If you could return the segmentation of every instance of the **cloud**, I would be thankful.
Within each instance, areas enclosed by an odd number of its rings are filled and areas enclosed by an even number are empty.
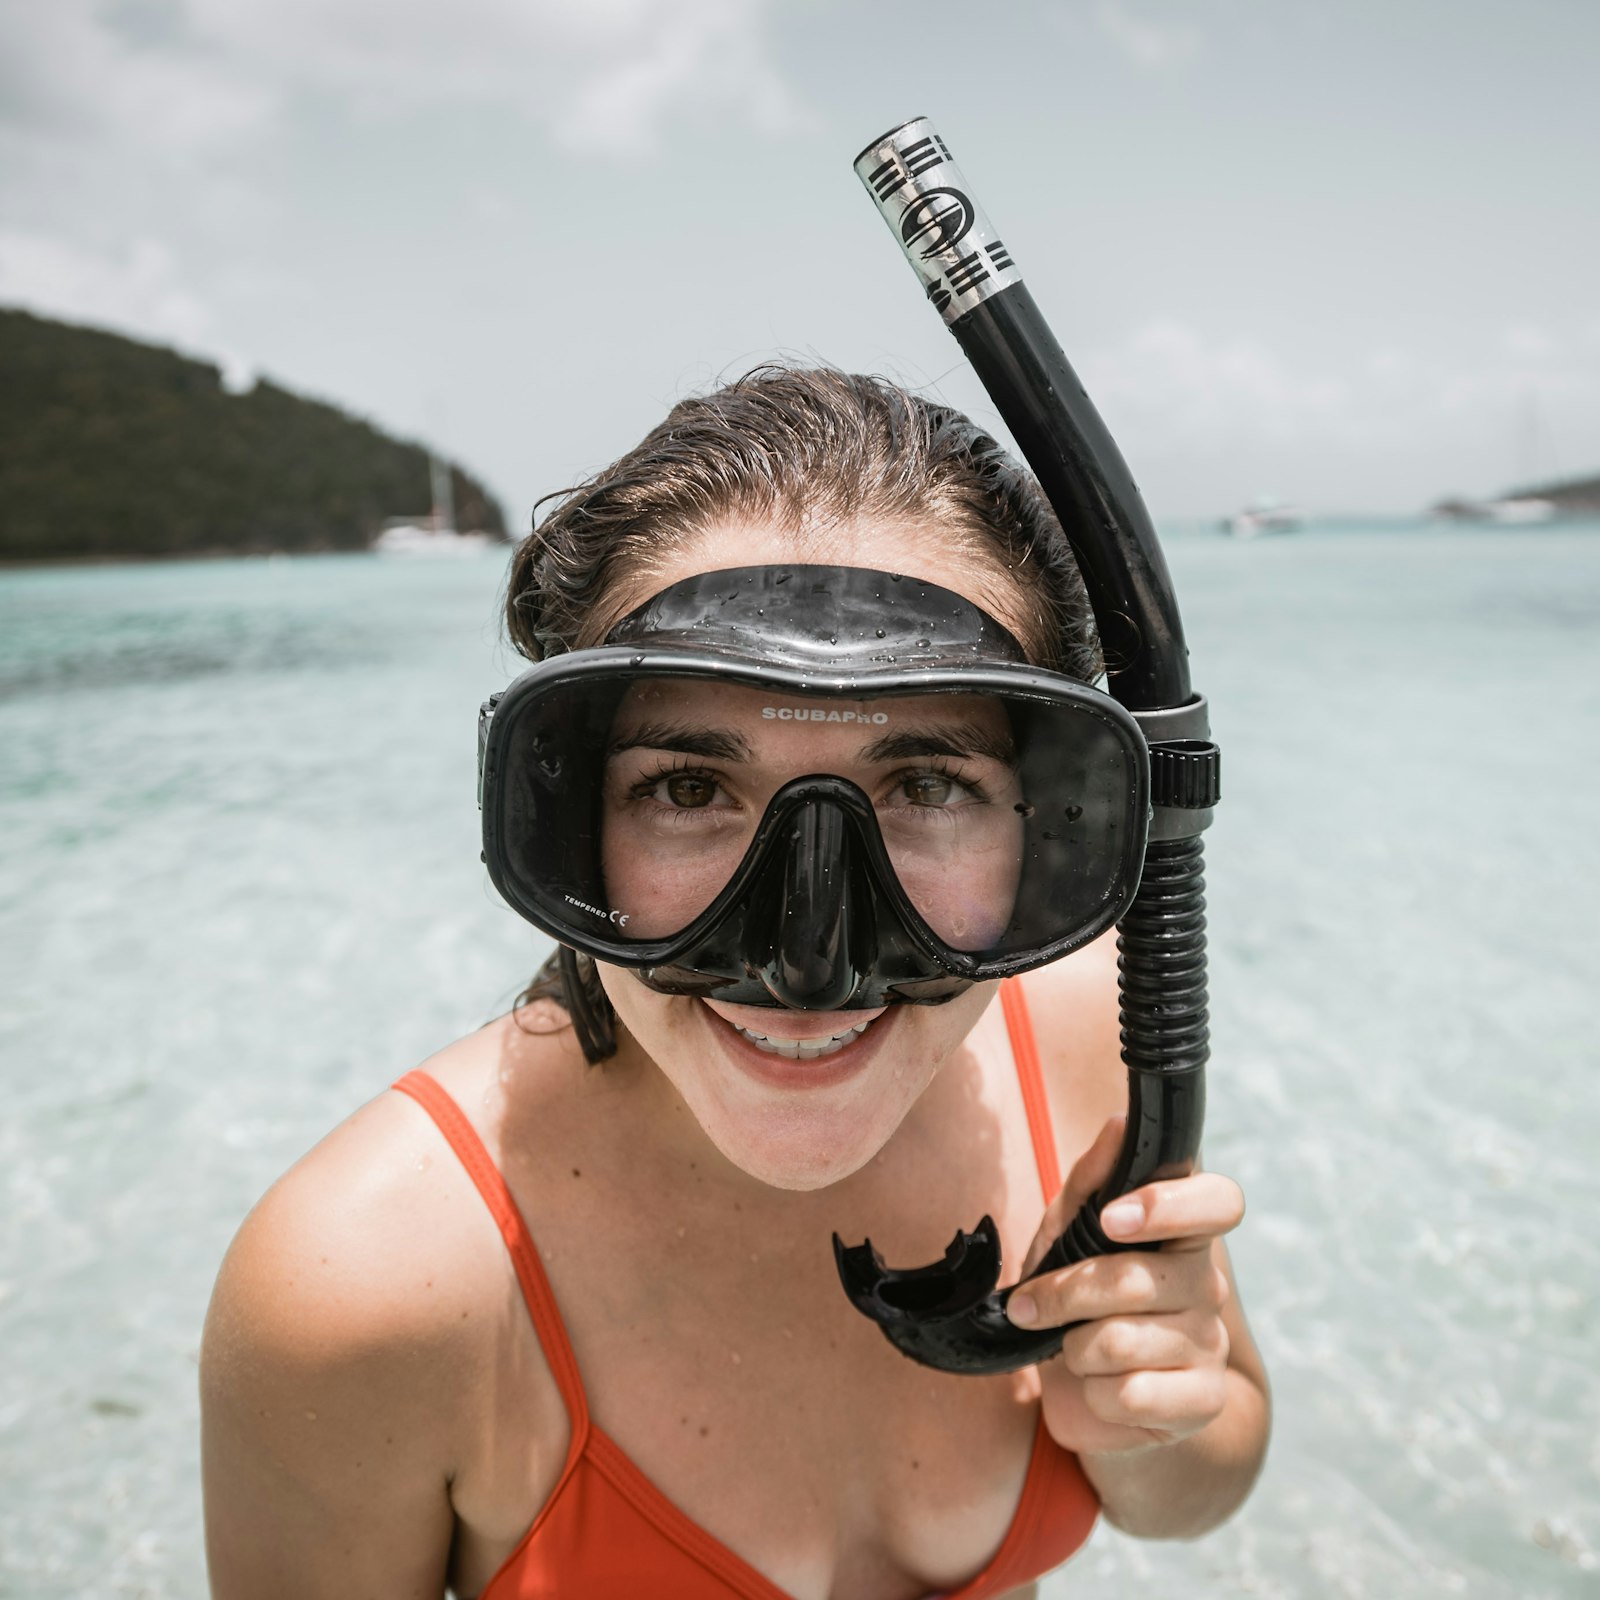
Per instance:
[[[1311,367],[1248,336],[1215,337],[1172,319],[1145,323],[1119,342],[1085,353],[1084,379],[1120,439],[1157,480],[1177,461],[1190,483],[1214,482],[1221,498],[1225,476],[1247,470],[1270,471],[1311,497],[1339,504],[1352,494],[1349,484],[1387,479],[1399,485],[1415,470],[1419,481],[1390,493],[1422,501],[1452,486],[1493,493],[1512,481],[1594,468],[1586,443],[1600,435],[1600,379],[1592,355],[1593,328],[1584,320],[1538,326],[1523,321],[1458,342],[1453,352],[1423,351],[1393,346],[1349,350],[1332,369]]]
[[[0,301],[75,320],[153,333],[192,347],[203,344],[214,322],[207,304],[181,283],[170,250],[149,237],[135,241],[121,255],[101,255],[57,237],[40,233],[0,229]]]
[[[1259,342],[1243,337],[1215,341],[1174,320],[1155,320],[1138,329],[1119,346],[1091,354],[1084,364],[1092,393],[1172,436],[1190,441],[1214,441],[1243,435],[1280,441],[1325,432],[1350,414],[1350,389],[1345,379],[1295,371]]]
[[[542,127],[564,147],[616,156],[652,149],[678,117],[716,114],[772,134],[805,126],[802,102],[774,63],[765,30],[771,0],[456,0],[451,6],[394,4],[394,0],[207,0],[122,0],[96,7],[79,0],[0,0],[7,51],[0,69],[0,123],[13,135],[74,143],[111,136],[163,158],[202,162],[283,121],[304,102],[318,100],[363,119],[401,119],[464,108],[497,110]]]
[[[1191,22],[1155,21],[1147,12],[1141,16],[1127,0],[1101,0],[1095,11],[1095,21],[1101,33],[1125,56],[1142,70],[1154,72],[1170,69],[1187,61],[1198,53],[1201,42],[1200,32]]]
[[[239,391],[254,383],[254,368],[243,356],[215,339],[215,316],[204,299],[185,284],[171,250],[149,237],[137,239],[119,253],[102,254],[49,234],[0,228],[0,303],[185,348],[221,366],[224,384]]]
[[[222,143],[265,127],[278,102],[271,88],[234,62],[210,59],[187,33],[160,44],[127,31],[127,5],[99,11],[74,0],[35,6],[20,0],[0,2],[0,25],[7,44],[0,66],[0,123],[13,147],[27,138],[79,147],[112,138],[165,159],[197,151],[216,152]]]

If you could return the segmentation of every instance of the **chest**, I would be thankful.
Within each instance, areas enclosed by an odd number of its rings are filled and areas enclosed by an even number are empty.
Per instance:
[[[975,1381],[932,1372],[905,1360],[845,1300],[834,1270],[828,1224],[775,1231],[761,1215],[727,1207],[706,1212],[678,1193],[678,1207],[631,1187],[627,1169],[607,1171],[597,1148],[594,1165],[577,1169],[599,1180],[603,1204],[552,1182],[553,1163],[535,1162],[516,1180],[585,1385],[590,1417],[640,1477],[645,1498],[656,1495],[795,1600],[915,1598],[959,1585],[984,1566],[1005,1538],[1021,1494],[1037,1426],[1037,1378],[1031,1373]],[[837,1228],[852,1242],[868,1231],[888,1259],[907,1266],[937,1257],[954,1231],[991,1212],[1002,1230],[1008,1277],[1014,1275],[1044,1207],[1022,1100],[1000,1096],[964,1139],[916,1153],[915,1187],[927,1204],[837,1217]],[[494,1364],[498,1424],[474,1466],[457,1551],[457,1592],[474,1595],[506,1558],[556,1486],[568,1440],[519,1435],[514,1418],[551,1416],[551,1372],[528,1323]]]

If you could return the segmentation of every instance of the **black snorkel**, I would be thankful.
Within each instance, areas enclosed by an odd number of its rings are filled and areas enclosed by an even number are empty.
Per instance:
[[[1219,753],[1210,740],[1205,700],[1191,690],[1186,646],[1173,588],[1151,520],[1122,456],[1013,264],[929,120],[920,117],[875,140],[853,163],[933,301],[954,334],[1055,510],[1084,577],[1106,659],[1109,691],[1138,721],[1150,746],[1152,818],[1143,876],[1132,906],[1118,924],[1122,1055],[1128,1070],[1128,1130],[1112,1176],[1044,1256],[1035,1276],[1121,1249],[1099,1229],[1098,1212],[1117,1194],[1193,1171],[1201,1140],[1208,1041],[1202,835],[1219,796]],[[852,1301],[907,1356],[945,1371],[981,1374],[1010,1371],[1048,1358],[1059,1350],[1065,1329],[1023,1330],[1006,1319],[998,1234],[987,1216],[973,1233],[958,1233],[940,1262],[912,1270],[887,1269],[871,1245],[834,1243],[841,1279]]]

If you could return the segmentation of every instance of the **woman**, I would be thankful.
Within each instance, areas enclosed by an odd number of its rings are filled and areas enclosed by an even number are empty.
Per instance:
[[[1009,1263],[1037,1258],[1110,1171],[1125,1101],[1112,944],[1105,937],[1018,980],[879,988],[814,979],[779,948],[760,981],[722,989],[679,972],[552,958],[516,1011],[452,1046],[348,1119],[272,1189],[243,1225],[220,1274],[202,1354],[208,1550],[219,1600],[274,1596],[649,1596],[816,1600],[1021,1596],[1084,1540],[1097,1511],[1147,1537],[1195,1536],[1227,1517],[1248,1493],[1266,1447],[1266,1380],[1234,1294],[1221,1239],[1243,1216],[1238,1186],[1212,1173],[1150,1186],[1103,1211],[1107,1234],[1141,1248],[1041,1278],[1009,1304],[1014,1321],[1074,1326],[1057,1358],[1008,1376],[955,1377],[907,1362],[844,1299],[826,1241],[870,1234],[892,1260],[935,1257],[958,1219],[992,1213]],[[1034,484],[965,419],[881,382],[828,371],[768,370],[676,409],[636,450],[561,502],[517,554],[507,608],[513,639],[533,659],[628,637],[712,572],[779,584],[801,567],[916,581],[957,620],[1038,665],[1086,682],[1099,672],[1086,600],[1061,532]],[[781,931],[805,894],[860,895],[870,834],[888,847],[873,870],[954,948],[991,943],[1024,884],[1013,840],[1032,821],[1002,711],[978,694],[920,700],[911,742],[884,731],[912,697],[863,701],[856,721],[810,715],[834,699],[784,703],[713,676],[620,686],[603,737],[564,735],[595,757],[601,887],[563,898],[623,939],[649,940],[705,910],[780,790],[803,812],[835,789],[795,780],[837,773],[874,808],[843,851],[770,911]],[[583,855],[586,824],[536,846],[554,861]],[[552,793],[571,795],[576,779],[552,760]]]

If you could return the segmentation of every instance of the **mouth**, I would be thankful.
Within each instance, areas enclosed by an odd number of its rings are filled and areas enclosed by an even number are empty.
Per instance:
[[[737,1041],[736,1052],[750,1067],[763,1058],[771,1059],[774,1070],[784,1071],[779,1062],[814,1063],[826,1061],[827,1068],[845,1072],[848,1063],[860,1063],[879,1029],[874,1027],[888,1015],[891,1008],[837,1013],[806,1012],[731,1005],[705,999],[704,1006],[723,1029],[730,1043]],[[815,1073],[824,1070],[819,1067],[804,1081],[822,1083]],[[781,1080],[787,1084],[799,1081],[787,1076]]]
[[[810,1060],[835,1053],[865,1031],[874,1019],[870,1019],[842,1032],[819,1037],[801,1039],[770,1036],[733,1024],[736,1031],[763,1052],[797,1060]]]

